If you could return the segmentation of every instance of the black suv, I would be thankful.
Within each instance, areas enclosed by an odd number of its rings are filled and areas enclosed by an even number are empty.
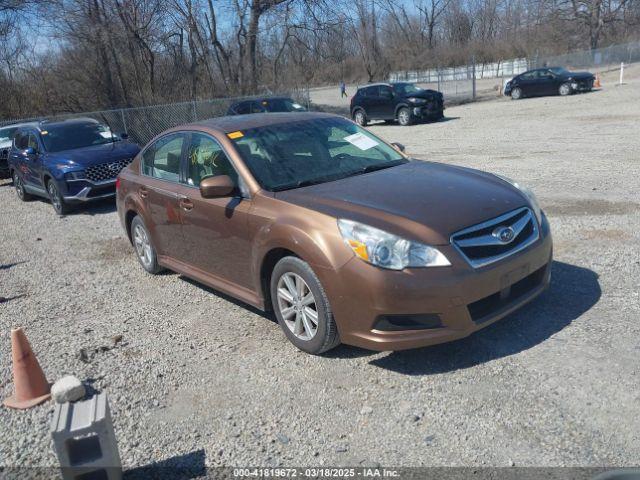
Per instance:
[[[396,120],[403,126],[409,125],[419,120],[438,120],[444,117],[444,102],[442,93],[434,90],[422,89],[411,83],[402,83],[382,83],[366,85],[358,88],[357,92],[351,100],[351,116],[358,124],[364,126],[371,120],[382,120],[391,121]]]
[[[286,97],[267,97],[265,98],[255,98],[238,102],[231,105],[227,111],[227,115],[235,115],[255,113],[284,112],[301,112],[306,110],[303,106],[297,103],[293,99]]]

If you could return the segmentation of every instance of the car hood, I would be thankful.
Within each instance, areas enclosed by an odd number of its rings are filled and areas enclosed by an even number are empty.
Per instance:
[[[276,193],[275,198],[339,218],[344,218],[364,223],[398,235],[436,245],[448,245],[451,234],[469,226],[477,224],[528,204],[523,194],[508,183],[490,174],[471,169],[419,161],[413,161],[403,165],[335,181]]]
[[[49,161],[64,162],[71,164],[77,164],[85,167],[98,164],[125,159],[132,158],[139,152],[140,147],[133,143],[125,141],[121,141],[110,144],[99,145],[47,154]]]
[[[576,80],[589,79],[593,77],[594,77],[592,73],[588,72],[569,72],[569,74],[564,76],[567,78],[571,78]]]
[[[442,94],[435,90],[428,89],[418,92],[414,93],[405,95],[406,98],[417,98],[430,99],[437,98],[442,96]]]

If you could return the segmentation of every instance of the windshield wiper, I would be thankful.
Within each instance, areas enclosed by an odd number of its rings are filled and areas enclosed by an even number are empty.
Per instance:
[[[321,178],[323,179],[303,180],[294,183],[273,187],[273,191],[278,191],[291,189],[304,187],[318,184],[323,183],[330,181],[325,178]]]
[[[392,161],[394,162],[389,162],[381,164],[368,165],[348,175],[349,176],[358,175],[372,172],[388,168],[399,165],[403,163],[402,161]]]

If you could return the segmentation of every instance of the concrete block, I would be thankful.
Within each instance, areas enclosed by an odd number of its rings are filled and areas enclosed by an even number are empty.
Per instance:
[[[122,468],[112,423],[106,394],[101,393],[87,400],[73,403],[56,404],[51,426],[51,433],[54,447],[60,463],[64,480],[80,480],[97,479],[122,480]]]

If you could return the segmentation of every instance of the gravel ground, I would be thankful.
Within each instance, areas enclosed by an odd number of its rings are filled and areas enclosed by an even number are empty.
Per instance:
[[[522,310],[466,339],[447,345],[396,353],[379,353],[343,346],[319,358],[296,351],[272,319],[176,274],[149,276],[137,264],[110,203],[99,204],[58,219],[47,202],[19,203],[9,182],[0,182],[0,295],[7,300],[0,305],[0,398],[11,392],[10,328],[22,324],[50,381],[74,373],[94,390],[108,392],[123,463],[130,468],[153,464],[318,466],[378,464],[392,466],[451,465],[636,466],[640,457],[640,367],[640,232],[640,80],[578,96],[483,102],[449,108],[446,121],[413,127],[373,126],[371,130],[389,140],[403,142],[415,157],[495,171],[517,179],[534,188],[549,216],[555,240],[555,260],[551,290]],[[55,466],[48,429],[53,407],[48,403],[24,412],[0,408],[0,466]]]

